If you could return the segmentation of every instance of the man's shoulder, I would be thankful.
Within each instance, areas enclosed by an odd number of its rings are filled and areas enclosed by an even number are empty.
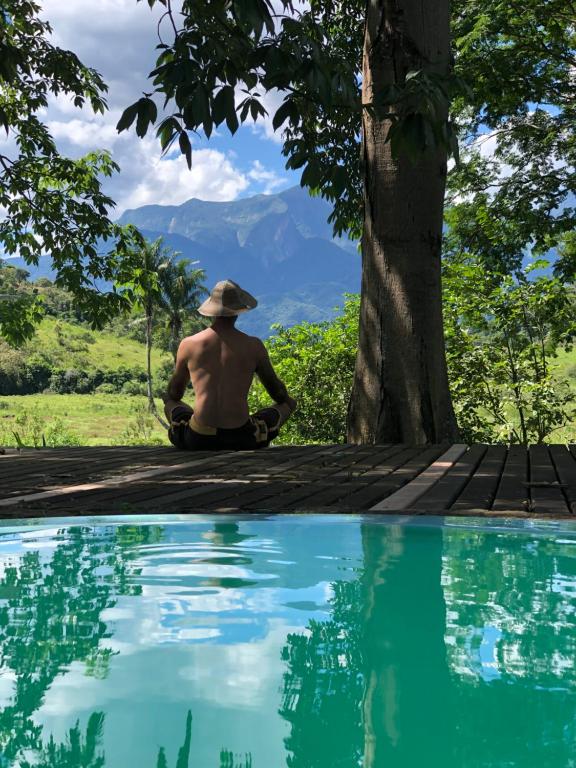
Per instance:
[[[210,329],[206,328],[196,333],[186,337],[182,338],[181,344],[192,344],[198,341],[202,341],[204,339],[208,338],[211,334],[209,333]]]
[[[243,335],[248,339],[250,344],[254,347],[254,349],[259,351],[264,349],[264,343],[259,337],[255,336],[251,336],[247,334]]]

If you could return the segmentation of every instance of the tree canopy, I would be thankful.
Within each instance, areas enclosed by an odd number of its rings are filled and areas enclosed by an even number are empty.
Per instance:
[[[392,117],[389,141],[416,151],[443,138],[456,154],[456,136],[461,142],[459,165],[450,173],[448,203],[465,195],[476,202],[474,213],[462,203],[460,221],[453,220],[467,238],[509,268],[527,242],[545,250],[562,233],[574,228],[576,145],[573,129],[576,113],[573,83],[576,45],[574,23],[576,6],[569,0],[515,2],[458,0],[452,3],[454,73],[448,77],[421,70],[410,73],[403,88],[396,85],[380,93],[374,105],[361,104],[362,52],[366,4],[358,0],[315,0],[305,7],[289,0],[274,5],[270,0],[227,1],[185,0],[178,14],[167,0],[148,0],[148,5],[164,4],[167,38],[161,36],[157,65],[151,74],[153,89],[125,111],[117,127],[122,131],[136,121],[136,131],[142,137],[154,123],[164,151],[177,140],[190,165],[193,154],[187,131],[203,131],[207,137],[223,122],[234,134],[241,123],[266,115],[266,92],[280,92],[283,98],[273,117],[273,127],[283,131],[283,148],[288,168],[303,168],[302,183],[334,202],[334,230],[360,237],[363,211],[360,141],[362,109],[372,108]],[[158,117],[155,95],[162,96],[173,112]],[[507,216],[524,224],[510,238],[504,220]],[[452,97],[451,119],[443,127],[439,116]]]
[[[6,131],[6,140],[0,148],[0,209],[4,210],[0,223],[0,248],[7,254],[19,254],[27,264],[37,264],[42,255],[49,254],[58,284],[73,292],[77,306],[88,313],[96,325],[115,315],[127,301],[112,290],[106,291],[99,289],[103,281],[112,281],[129,265],[124,259],[134,234],[133,228],[120,228],[109,219],[115,202],[102,191],[102,180],[120,170],[107,151],[92,152],[78,159],[67,158],[59,152],[46,124],[40,119],[41,111],[47,107],[51,98],[61,96],[69,98],[76,107],[88,106],[95,112],[103,113],[107,108],[105,98],[107,87],[97,72],[83,64],[73,52],[61,49],[50,42],[51,26],[40,18],[41,6],[32,0],[5,0],[0,11],[0,127]],[[0,300],[0,334],[16,343],[31,335],[41,311],[38,300],[3,296]]]

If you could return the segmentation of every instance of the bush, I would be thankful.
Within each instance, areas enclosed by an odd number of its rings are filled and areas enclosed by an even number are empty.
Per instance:
[[[132,409],[133,417],[130,423],[117,439],[113,440],[115,445],[161,445],[165,442],[153,432],[156,425],[155,419],[149,411],[147,405],[143,403],[139,403]]]
[[[352,385],[358,336],[359,297],[348,295],[342,313],[332,321],[317,324],[303,323],[287,329],[281,328],[268,340],[267,345],[272,363],[279,376],[285,383],[291,396],[298,400],[298,408],[282,430],[280,441],[294,444],[325,443],[343,443],[346,439],[346,422],[347,406]],[[250,393],[250,411],[270,405],[270,398],[257,381]]]
[[[44,412],[37,405],[30,409],[17,412],[13,418],[8,417],[6,421],[0,425],[0,445],[31,448],[77,446],[82,445],[80,437],[67,427],[63,420],[59,417],[51,420],[45,416]]]
[[[114,384],[109,383],[104,383],[100,384],[95,390],[95,393],[100,394],[117,394],[118,390]]]
[[[49,379],[49,391],[58,394],[87,394],[97,391],[105,391],[109,393],[140,394],[145,391],[146,374],[141,368],[129,369],[124,366],[112,371],[104,371],[97,369],[90,371],[84,371],[75,369],[61,370],[54,370]],[[106,390],[101,390],[101,386],[106,386]]]
[[[134,381],[126,381],[122,386],[120,392],[127,395],[146,395],[147,390],[146,388],[146,384],[136,380]]]

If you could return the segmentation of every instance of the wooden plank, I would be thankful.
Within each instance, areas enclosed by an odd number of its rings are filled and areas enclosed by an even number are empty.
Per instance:
[[[559,480],[547,446],[543,445],[529,446],[530,479],[529,483],[531,500],[531,511],[541,514],[552,515],[562,515],[570,512],[562,490],[559,486]]]
[[[313,451],[308,447],[298,453],[267,468],[263,468],[258,461],[259,455],[251,455],[252,463],[259,469],[258,473],[240,472],[238,465],[234,466],[232,472],[218,472],[218,478],[223,482],[218,488],[206,484],[205,498],[198,500],[205,504],[218,504],[228,501],[237,509],[241,504],[240,496],[250,492],[250,498],[268,498],[278,492],[278,484],[272,485],[271,480],[275,481],[276,476],[285,474],[313,461],[327,461],[332,454],[341,452],[350,453],[348,446],[316,446]],[[181,508],[187,505],[187,500],[190,495],[190,488],[179,488],[170,492],[164,489],[154,497],[150,497],[150,503],[146,501],[139,505],[145,511],[151,506],[157,506],[160,500],[163,508],[170,509],[174,504]],[[195,488],[191,498],[196,498],[199,494]],[[279,486],[284,488],[286,480]],[[237,481],[235,485],[230,481]],[[213,470],[211,465],[208,469]]]
[[[403,446],[389,446],[383,449],[372,445],[372,450],[368,452],[362,452],[358,451],[346,457],[346,463],[335,461],[331,463],[332,468],[326,467],[318,468],[315,474],[307,478],[301,478],[301,482],[295,487],[287,487],[285,492],[280,494],[269,501],[266,505],[266,510],[292,510],[302,503],[308,505],[310,499],[330,489],[338,488],[342,489],[342,496],[346,493],[345,488],[346,484],[355,481],[359,484],[364,484],[366,473],[375,467],[383,460],[400,451]]]
[[[0,507],[12,506],[19,503],[29,503],[37,501],[43,501],[50,498],[55,498],[71,494],[75,494],[108,486],[127,484],[144,478],[166,474],[179,468],[198,466],[199,463],[204,463],[211,459],[200,459],[193,461],[178,465],[170,465],[147,470],[123,476],[114,477],[104,481],[75,485],[65,486],[48,491],[43,491],[38,493],[26,494],[8,498],[0,499]]]
[[[319,507],[331,507],[340,503],[347,497],[374,485],[402,466],[419,453],[421,449],[410,448],[400,444],[391,448],[389,455],[380,457],[377,464],[358,478],[351,475],[343,482],[335,482],[328,487],[312,493],[302,503],[302,509],[307,511]]]
[[[434,461],[444,451],[444,446],[434,445],[427,448],[417,448],[414,456],[388,474],[383,476],[372,483],[357,489],[337,503],[336,508],[340,511],[354,512],[360,510],[371,509],[374,504],[383,500],[397,491],[416,477]]]
[[[162,463],[175,461],[175,451],[164,448],[151,455],[149,451],[144,455],[140,454],[137,449],[109,452],[103,455],[79,453],[74,448],[67,456],[52,455],[44,456],[40,450],[36,459],[32,461],[29,459],[14,466],[8,476],[2,483],[2,492],[29,492],[33,489],[38,490],[55,478],[68,475],[76,481],[101,476],[112,469],[121,469],[127,465],[145,467],[153,460]]]
[[[474,444],[461,456],[438,482],[417,499],[413,508],[429,514],[441,513],[449,508],[457,498],[474,473],[485,454],[488,446],[481,444]]]
[[[573,514],[576,514],[576,461],[573,455],[565,445],[549,445],[549,452],[557,473],[559,480],[564,486],[563,491],[568,503],[568,507]]]
[[[443,476],[468,449],[468,444],[454,444],[420,472],[416,477],[393,493],[387,496],[376,504],[370,507],[370,511],[400,511],[412,505]]]
[[[11,484],[7,489],[2,483],[3,495],[21,495],[53,490],[67,484],[80,485],[84,481],[106,480],[119,474],[147,468],[153,460],[153,465],[175,464],[178,460],[183,464],[193,455],[195,459],[211,457],[215,460],[222,452],[205,451],[199,452],[179,452],[172,448],[162,447],[142,458],[137,447],[124,456],[113,447],[103,462],[83,462],[83,470],[76,472],[77,458],[76,449],[72,449],[72,453],[65,457],[69,464],[53,464],[54,459],[48,459],[48,471],[46,471],[46,459],[41,460],[41,471],[35,473],[24,467],[25,482]],[[248,453],[258,453],[259,462],[266,464],[265,454],[269,455],[272,464],[297,456],[301,456],[302,450],[292,448],[288,450],[276,449]],[[326,452],[326,446],[310,446],[310,453]],[[235,456],[245,455],[249,452],[229,452]],[[63,478],[70,479],[70,483],[61,482]],[[37,460],[33,466],[38,465]]]
[[[525,511],[529,509],[530,497],[527,484],[528,478],[528,453],[525,446],[511,445],[508,449],[507,455],[502,474],[491,509],[495,511]]]
[[[490,509],[498,487],[502,470],[507,453],[506,446],[490,446],[487,450],[479,465],[457,499],[449,508],[452,511],[456,512],[474,509]]]

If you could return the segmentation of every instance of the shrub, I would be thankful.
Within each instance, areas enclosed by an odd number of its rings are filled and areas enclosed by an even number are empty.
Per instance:
[[[298,408],[282,430],[280,441],[296,444],[319,443],[345,443],[347,406],[352,385],[358,334],[359,297],[348,295],[342,312],[333,321],[314,324],[304,323],[285,329],[280,327],[268,341],[267,345],[271,360],[279,376],[285,383],[291,396],[298,400]],[[252,411],[270,404],[270,398],[257,381],[250,393],[250,407]]]
[[[119,445],[162,445],[165,441],[153,432],[156,425],[156,420],[148,410],[148,406],[144,403],[139,403],[133,409],[133,417],[131,421],[119,437],[114,440],[114,444]]]

